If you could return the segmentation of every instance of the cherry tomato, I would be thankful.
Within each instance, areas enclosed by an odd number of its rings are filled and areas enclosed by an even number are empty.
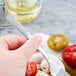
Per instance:
[[[69,46],[64,49],[62,53],[62,57],[65,62],[71,67],[76,68],[76,44]]]
[[[37,72],[37,66],[35,62],[30,62],[27,64],[26,75],[27,76],[35,76],[35,75]]]

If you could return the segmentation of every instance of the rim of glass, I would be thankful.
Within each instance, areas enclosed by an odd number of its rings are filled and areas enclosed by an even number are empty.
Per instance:
[[[39,12],[43,5],[43,0],[37,0],[38,6],[38,8],[36,10],[29,12],[22,14],[18,14],[16,15],[28,15],[33,14]],[[12,12],[10,13],[15,14],[17,13],[15,13],[10,11],[11,10],[7,11],[9,10],[5,7],[5,11],[8,12]]]

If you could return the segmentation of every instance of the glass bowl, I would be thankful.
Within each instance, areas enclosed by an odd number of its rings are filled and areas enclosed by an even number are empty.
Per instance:
[[[13,16],[19,21],[23,23],[23,22],[27,22],[31,21],[37,17],[41,10],[43,2],[42,4],[42,0],[37,0],[37,7],[34,9],[28,12],[21,13],[15,12],[13,12],[7,8],[7,2],[5,2],[5,11],[7,14],[8,15],[12,15]]]

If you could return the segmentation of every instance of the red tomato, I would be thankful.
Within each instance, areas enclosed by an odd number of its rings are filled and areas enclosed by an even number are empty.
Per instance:
[[[76,68],[76,45],[72,45],[67,47],[63,50],[62,55],[62,57],[65,62],[71,67]]]
[[[37,67],[36,63],[32,62],[30,62],[27,64],[26,75],[29,76],[35,76],[35,75],[37,72]]]

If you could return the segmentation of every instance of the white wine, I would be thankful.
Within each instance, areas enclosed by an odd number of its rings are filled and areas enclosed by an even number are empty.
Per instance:
[[[27,22],[32,20],[36,17],[38,13],[36,11],[34,14],[34,11],[38,9],[38,7],[37,0],[7,0],[6,5],[6,10],[7,14],[9,14],[15,16],[17,20],[19,20],[21,22]]]

